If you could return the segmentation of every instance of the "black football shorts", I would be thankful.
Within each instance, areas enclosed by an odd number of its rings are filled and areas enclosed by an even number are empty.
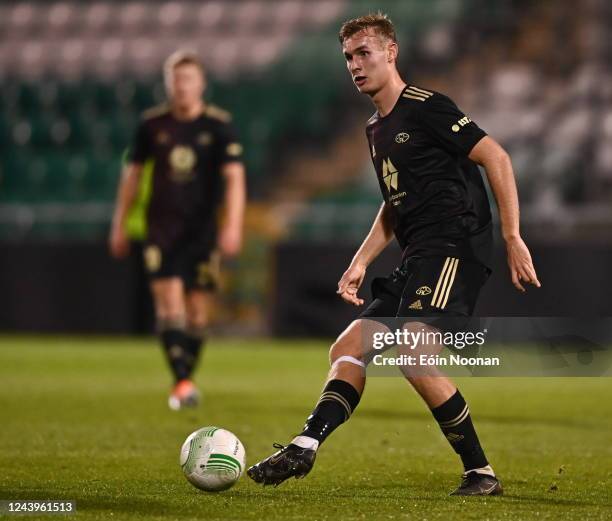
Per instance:
[[[373,301],[357,318],[410,317],[422,317],[422,321],[445,330],[455,329],[465,322],[460,317],[470,317],[473,313],[480,291],[490,274],[490,270],[479,262],[451,257],[415,257],[407,257],[387,278],[375,278],[372,283],[372,293]]]
[[[143,251],[143,261],[150,280],[175,277],[182,278],[186,290],[198,290],[213,291],[217,288],[220,268],[220,257],[214,247],[198,242],[191,242],[169,250],[164,250],[155,244],[147,243]]]

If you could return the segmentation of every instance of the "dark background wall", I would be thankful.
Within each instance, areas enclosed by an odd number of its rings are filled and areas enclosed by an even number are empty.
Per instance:
[[[34,243],[4,243],[0,245],[0,290],[2,297],[0,308],[0,329],[12,331],[59,332],[94,332],[117,333],[138,331],[141,321],[139,314],[142,296],[136,273],[132,268],[132,261],[114,262],[109,258],[105,243],[64,243],[38,242]]]
[[[152,326],[150,300],[140,267],[138,248],[134,249],[132,258],[118,263],[108,257],[105,243],[4,243],[0,244],[0,331],[133,333],[150,331]],[[493,274],[482,292],[476,312],[482,316],[612,316],[612,274],[612,246],[590,245],[561,245],[530,243],[542,285],[542,289],[529,288],[525,295],[513,289],[509,278],[503,249],[496,250]],[[358,309],[343,303],[335,293],[337,282],[355,251],[355,245],[287,243],[276,246],[268,306],[269,333],[282,336],[335,336],[356,316]],[[397,264],[400,254],[398,249],[390,248],[370,267],[362,292],[366,299],[370,297],[369,287],[372,277],[389,274]]]
[[[529,286],[526,293],[521,293],[512,286],[507,267],[504,249],[500,245],[496,250],[493,262],[493,273],[481,294],[476,311],[481,316],[612,316],[612,277],[610,270],[612,263],[612,246],[590,245],[563,245],[529,243],[542,286],[539,290]],[[326,335],[335,336],[353,319],[360,309],[346,304],[335,294],[338,280],[348,265],[355,251],[355,246],[283,244],[277,248],[276,275],[271,329],[278,335]],[[388,275],[397,265],[401,255],[398,248],[389,248],[369,268],[361,294],[370,299],[370,284],[373,277]]]

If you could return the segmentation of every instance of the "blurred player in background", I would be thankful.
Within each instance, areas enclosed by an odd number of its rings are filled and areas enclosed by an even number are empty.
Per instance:
[[[199,394],[191,378],[204,341],[212,304],[212,291],[216,288],[219,265],[219,253],[229,257],[239,253],[242,242],[243,217],[246,197],[245,172],[241,159],[242,148],[231,125],[229,113],[203,101],[206,80],[204,67],[196,54],[177,50],[164,63],[164,76],[169,102],[145,112],[128,155],[119,186],[109,241],[111,254],[118,259],[128,254],[129,246],[125,225],[129,209],[136,197],[144,165],[152,169],[152,188],[146,215],[147,234],[143,254],[154,302],[158,333],[175,380],[175,384],[169,399],[171,409],[197,405]],[[221,205],[225,210],[219,226],[218,212]]]
[[[277,485],[292,476],[303,477],[312,469],[318,447],[341,424],[348,419],[359,403],[366,382],[365,369],[374,352],[364,332],[376,329],[375,320],[384,317],[411,317],[406,326],[409,330],[437,332],[452,317],[468,317],[472,314],[481,288],[489,276],[488,259],[492,243],[491,214],[485,187],[476,164],[484,167],[499,208],[502,235],[506,243],[508,263],[514,285],[523,292],[522,281],[540,286],[528,249],[520,236],[518,198],[512,167],[507,153],[444,95],[404,83],[396,67],[398,48],[393,24],[385,15],[375,14],[349,21],[341,27],[340,39],[349,72],[359,91],[370,96],[378,111],[368,121],[366,131],[371,155],[384,201],[371,229],[339,283],[338,292],[345,301],[358,306],[365,302],[356,295],[368,266],[395,237],[403,250],[402,263],[389,277],[375,279],[372,286],[373,301],[338,338],[330,352],[331,371],[322,394],[301,433],[286,447],[276,445],[279,451],[249,469],[247,474],[258,483]],[[502,488],[480,444],[466,402],[451,380],[439,373],[421,372],[402,369],[406,378],[430,409],[446,438],[462,460],[464,470],[461,485],[452,493],[458,495],[500,495]]]

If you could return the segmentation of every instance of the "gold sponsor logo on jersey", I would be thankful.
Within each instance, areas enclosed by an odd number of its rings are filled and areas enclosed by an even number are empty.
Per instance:
[[[169,162],[172,169],[172,179],[177,182],[185,182],[191,180],[193,177],[193,169],[195,166],[197,159],[196,153],[194,151],[191,147],[183,145],[176,145],[171,151],[169,157]]]
[[[392,163],[389,157],[382,160],[382,174],[383,180],[389,192],[392,188],[393,190],[397,190],[398,184],[398,171]]]
[[[397,193],[389,197],[389,202],[391,202],[393,206],[397,206],[401,203],[401,199],[405,197],[407,194],[404,190],[403,192]]]
[[[460,129],[466,125],[471,122],[471,119],[467,116],[462,117],[457,123],[452,125],[451,130],[454,132],[459,132]]]
[[[411,304],[408,309],[421,310],[423,309],[420,299]]]
[[[395,137],[395,142],[401,144],[405,143],[409,140],[410,136],[408,133],[404,132],[399,132]]]
[[[416,290],[416,294],[420,296],[424,296],[429,295],[432,291],[430,287],[426,286],[421,286]]]

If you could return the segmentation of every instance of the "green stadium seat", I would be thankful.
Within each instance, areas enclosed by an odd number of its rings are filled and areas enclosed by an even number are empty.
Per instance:
[[[0,147],[3,151],[18,144],[31,146],[32,157],[26,159],[20,154],[2,163],[2,188],[11,188],[0,196],[6,196],[55,200],[110,200],[114,198],[120,166],[118,162],[122,152],[130,143],[142,111],[161,102],[165,98],[161,74],[144,80],[126,79],[120,83],[101,81],[92,77],[52,84],[5,82],[2,87],[1,107],[17,104],[17,108],[0,111]],[[329,39],[335,36],[330,33],[309,42],[311,49],[305,50],[300,46],[290,51],[291,56],[272,66],[265,76],[226,81],[212,80],[207,95],[214,103],[233,112],[234,120],[245,146],[245,160],[250,178],[266,173],[274,143],[286,138],[286,129],[291,127],[293,136],[323,136],[329,117],[328,106],[337,91],[329,86],[337,80],[337,58],[328,52]],[[301,88],[302,63],[295,56],[309,57],[321,52],[330,59],[321,65],[324,79],[306,89]],[[21,173],[18,177],[5,173],[7,161],[10,173],[17,168]],[[298,75],[294,82],[288,86],[289,73]],[[54,106],[49,110],[49,101],[54,100]],[[21,115],[16,121],[13,113]],[[21,138],[16,143],[14,134]],[[20,125],[15,133],[15,123]]]
[[[81,84],[78,82],[72,82],[68,83],[61,83],[58,85],[57,104],[58,109],[65,113],[67,113],[73,110],[81,104],[83,99],[83,92],[81,89]]]
[[[136,111],[139,113],[155,105],[154,90],[150,83],[137,82],[135,85],[135,91],[133,101],[133,105]]]
[[[12,142],[11,133],[11,125],[9,121],[4,112],[0,111],[0,150],[7,149],[11,146]]]
[[[70,95],[70,90],[74,95],[74,99],[77,105],[82,109],[86,108],[93,109],[97,106],[98,87],[99,82],[90,78],[85,78],[80,81],[70,85],[68,95]],[[70,104],[70,106],[74,106],[75,104]]]
[[[28,184],[26,175],[29,151],[18,149],[9,154],[4,155],[2,159],[2,179],[0,179],[0,198],[4,201],[17,201],[25,197],[28,188]]]
[[[91,146],[93,139],[91,134],[92,128],[91,122],[96,120],[97,116],[90,107],[76,106],[68,110],[65,114],[65,116],[70,126],[70,135],[68,145],[74,148],[79,148]]]
[[[107,147],[111,143],[112,131],[112,123],[107,119],[96,119],[88,123],[87,122],[88,134],[88,139],[90,146],[97,147]]]
[[[95,104],[97,108],[101,111],[112,110],[116,108],[117,102],[114,85],[106,83],[97,83],[95,90]]]
[[[85,179],[87,165],[85,160],[79,161],[69,154],[54,151],[46,155],[48,171],[45,194],[50,200],[57,201],[73,202],[83,200],[86,194]]]
[[[136,127],[137,121],[136,116],[130,112],[126,111],[116,111],[109,117],[110,131],[110,142],[117,150],[129,146],[133,133]]]
[[[118,154],[114,155],[91,154],[87,158],[87,172],[85,180],[86,198],[92,200],[97,200],[112,201],[115,195],[121,168],[121,162]]]
[[[51,114],[40,113],[31,116],[29,119],[31,130],[30,144],[35,147],[46,147],[51,145],[52,143],[51,129],[54,122],[54,118]]]
[[[37,88],[35,85],[28,83],[21,83],[19,90],[17,99],[19,111],[22,113],[32,113],[40,110],[41,106]]]
[[[7,202],[36,202],[44,200],[44,187],[47,176],[47,167],[45,161],[40,158],[36,158],[31,155],[31,151],[19,150],[4,158],[2,165],[2,178],[0,181],[0,200]]]

